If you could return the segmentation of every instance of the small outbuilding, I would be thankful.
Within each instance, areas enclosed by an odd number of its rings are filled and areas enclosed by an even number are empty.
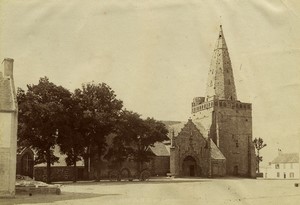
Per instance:
[[[28,147],[23,147],[25,148],[20,148],[17,152],[17,161],[16,174],[19,175],[28,176],[32,178],[33,178],[34,162],[34,152]]]

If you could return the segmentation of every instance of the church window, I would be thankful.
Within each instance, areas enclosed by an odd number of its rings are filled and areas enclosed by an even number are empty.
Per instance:
[[[228,79],[228,85],[232,84],[230,83],[230,79]]]
[[[237,139],[236,144],[236,148],[240,147],[239,146],[239,143]]]
[[[294,178],[294,173],[292,171],[290,174],[290,178]]]
[[[275,169],[279,169],[280,168],[279,164],[275,164]]]
[[[227,67],[227,73],[229,73],[229,69]]]
[[[277,178],[281,177],[280,176],[280,173],[278,171],[277,173]]]

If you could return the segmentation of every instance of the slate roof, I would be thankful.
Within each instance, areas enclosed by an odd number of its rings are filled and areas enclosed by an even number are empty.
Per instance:
[[[193,121],[193,122],[196,126],[198,130],[199,130],[203,137],[207,139],[208,137],[208,132],[204,127],[199,121]]]
[[[211,158],[216,159],[226,159],[222,153],[213,141],[210,139],[211,143]]]
[[[154,146],[149,148],[152,152],[154,155],[159,156],[170,156],[170,150],[168,146],[160,142],[156,142],[154,145]]]
[[[12,79],[8,78],[3,76],[2,72],[0,72],[0,110],[9,111],[14,111],[15,109],[13,95],[13,90]]]
[[[66,162],[65,161],[65,160],[67,156],[68,155],[62,154],[61,155],[60,150],[59,146],[55,146],[54,151],[54,155],[58,157],[59,157],[59,158],[58,162],[56,162],[52,165],[50,166],[52,167],[67,166]],[[81,161],[77,161],[76,164],[78,166],[84,166],[84,164],[83,160],[79,160]],[[35,167],[46,167],[46,163],[43,163],[35,165]]]
[[[271,163],[273,164],[282,163],[299,163],[299,154],[297,153],[283,153],[279,154]]]

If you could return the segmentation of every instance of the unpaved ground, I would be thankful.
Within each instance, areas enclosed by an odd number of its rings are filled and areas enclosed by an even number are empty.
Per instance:
[[[0,204],[64,204],[62,205],[73,204],[83,205],[87,204],[122,205],[128,204],[133,205],[146,205],[150,204],[159,205],[171,205],[183,204],[187,205],[198,204],[256,204],[270,204],[274,205],[281,204],[291,204],[296,205],[300,204],[300,187],[294,187],[294,183],[299,181],[293,180],[263,180],[241,179],[176,179],[172,180],[160,179],[155,179],[148,182],[85,182],[62,184],[62,195],[48,195],[18,196],[14,199],[0,199]]]

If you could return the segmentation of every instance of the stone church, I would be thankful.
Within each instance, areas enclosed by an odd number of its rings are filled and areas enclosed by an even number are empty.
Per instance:
[[[191,117],[188,122],[172,121],[162,121],[166,126],[169,131],[169,136],[170,140],[163,142],[157,142],[147,150],[152,158],[149,162],[143,164],[142,168],[150,171],[153,176],[166,176],[167,174],[176,177],[183,177],[187,176],[204,177],[234,176],[245,177],[256,177],[256,159],[254,147],[252,140],[252,110],[251,103],[246,103],[240,102],[237,98],[232,68],[227,46],[225,40],[221,25],[220,30],[213,54],[208,75],[208,79],[206,93],[205,97],[195,97],[192,102],[191,113]],[[128,160],[123,162],[120,170],[123,176],[133,176],[137,171],[135,161]],[[111,162],[103,158],[101,164],[101,178],[108,178],[113,169]],[[90,161],[88,179],[94,179],[98,169],[96,157],[92,157]],[[112,141],[113,135],[111,135],[107,143],[112,147]],[[69,173],[66,168],[64,173]],[[68,174],[64,174],[68,178]]]
[[[175,134],[174,129],[176,123],[168,128],[173,133],[171,137],[170,156],[170,174],[176,177],[189,176],[198,176],[209,177],[230,175],[244,177],[255,177],[256,167],[256,162],[255,149],[252,142],[252,110],[251,103],[243,103],[238,100],[234,80],[232,66],[222,28],[220,25],[220,30],[211,61],[208,77],[206,92],[205,97],[194,97],[191,108],[192,116],[182,128],[177,122],[177,126],[181,127],[179,132]]]

